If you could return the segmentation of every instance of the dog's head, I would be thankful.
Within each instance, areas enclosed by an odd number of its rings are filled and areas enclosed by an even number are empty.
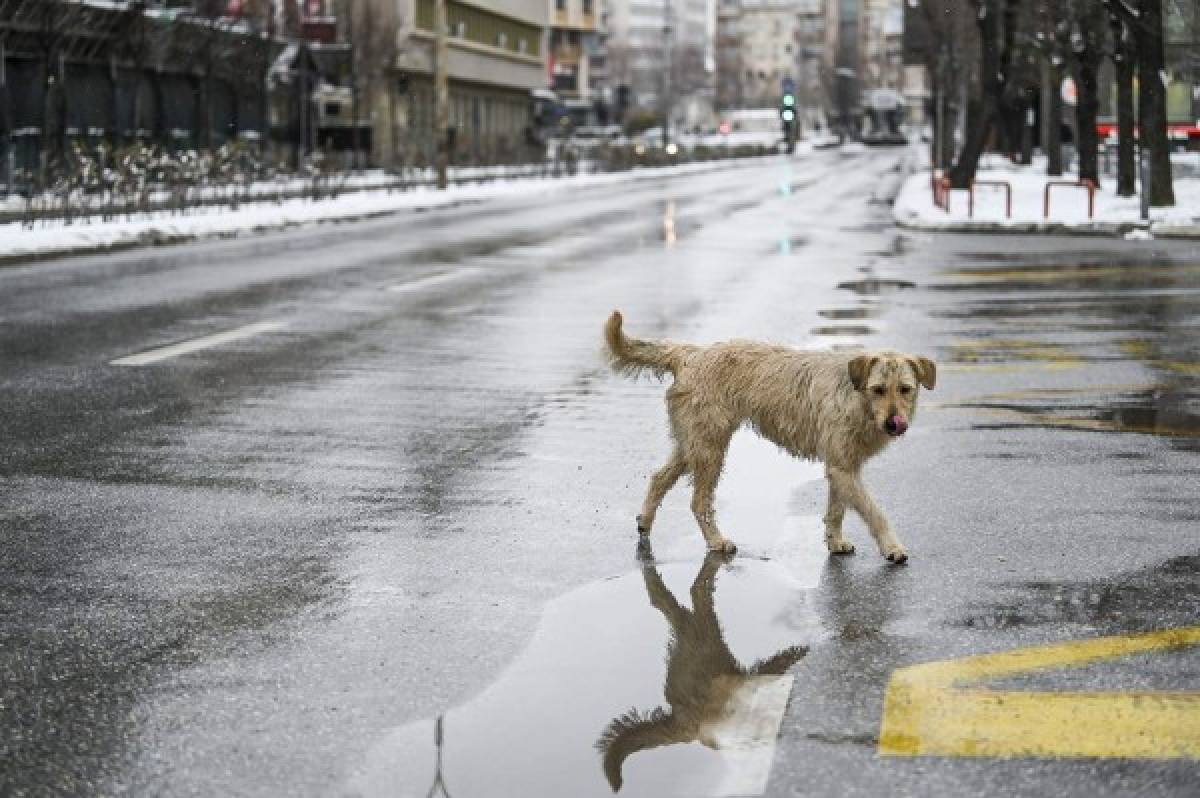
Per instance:
[[[892,437],[903,435],[915,413],[919,388],[933,389],[936,381],[936,365],[927,358],[891,352],[858,355],[850,360],[848,366],[849,376],[854,388],[864,396],[869,406],[871,416],[876,427]]]

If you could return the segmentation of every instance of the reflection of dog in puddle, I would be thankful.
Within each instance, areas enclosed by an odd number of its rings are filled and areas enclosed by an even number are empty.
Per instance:
[[[720,567],[729,558],[717,552],[709,552],[691,587],[691,611],[682,606],[669,591],[651,560],[648,543],[639,546],[644,559],[643,574],[651,604],[665,616],[670,627],[664,692],[669,708],[656,708],[647,713],[633,709],[611,721],[596,744],[603,757],[603,768],[608,782],[615,791],[622,787],[622,764],[633,753],[672,744],[699,742],[712,749],[719,749],[732,724],[738,723],[738,712],[745,708],[762,679],[783,674],[808,652],[806,647],[794,645],[746,668],[737,662],[723,636],[714,604],[715,579]]]
[[[851,554],[855,548],[841,533],[845,510],[850,506],[864,519],[883,557],[901,564],[909,557],[861,480],[860,471],[865,462],[906,431],[917,407],[918,385],[933,389],[937,370],[930,359],[893,352],[812,352],[748,341],[732,341],[704,347],[689,344],[633,339],[622,333],[622,315],[615,311],[606,324],[605,337],[611,362],[619,372],[635,375],[646,370],[661,377],[670,372],[675,380],[666,393],[674,450],[667,464],[653,475],[638,521],[639,533],[649,535],[662,499],[682,475],[691,473],[694,488],[691,508],[709,549],[733,553],[737,547],[720,533],[715,520],[714,494],[732,434],[744,423],[795,456],[824,462],[830,495],[825,519],[827,549],[834,554]]]

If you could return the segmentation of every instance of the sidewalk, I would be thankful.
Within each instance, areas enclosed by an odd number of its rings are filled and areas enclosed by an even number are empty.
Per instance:
[[[1088,216],[1088,191],[1078,186],[1051,187],[1049,215],[1044,215],[1045,188],[1048,181],[1077,182],[1077,174],[1067,173],[1055,179],[1045,176],[1045,160],[1039,157],[1030,166],[1013,165],[1007,158],[991,155],[982,158],[976,180],[1008,183],[1012,193],[1012,215],[1006,218],[1005,189],[985,184],[976,187],[974,214],[969,213],[969,196],[966,190],[951,190],[947,210],[934,204],[930,171],[924,168],[907,177],[893,205],[893,217],[901,227],[931,231],[1124,235],[1132,238],[1162,236],[1200,239],[1200,176],[1200,155],[1190,153],[1172,157],[1177,167],[1174,182],[1176,206],[1151,209],[1149,222],[1140,218],[1140,197],[1121,198],[1115,195],[1115,179],[1102,176],[1102,184],[1095,192],[1093,217]]]

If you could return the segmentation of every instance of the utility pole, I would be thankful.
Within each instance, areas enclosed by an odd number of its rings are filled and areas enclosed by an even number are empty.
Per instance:
[[[661,74],[662,88],[663,119],[662,124],[662,144],[665,150],[669,143],[670,116],[672,104],[671,100],[673,56],[673,18],[671,0],[664,0],[663,29],[663,61]]]
[[[446,0],[434,0],[435,51],[434,56],[434,133],[436,148],[436,171],[437,189],[442,190],[447,189],[447,170],[449,158],[449,114],[447,21]]]

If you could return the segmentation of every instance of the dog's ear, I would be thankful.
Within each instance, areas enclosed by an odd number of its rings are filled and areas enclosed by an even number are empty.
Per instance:
[[[931,360],[925,357],[915,356],[907,359],[918,381],[925,389],[930,390],[934,389],[936,382],[936,364]]]
[[[863,391],[872,368],[879,359],[877,356],[865,355],[859,355],[849,361],[848,368],[849,376],[855,390],[859,391]]]

